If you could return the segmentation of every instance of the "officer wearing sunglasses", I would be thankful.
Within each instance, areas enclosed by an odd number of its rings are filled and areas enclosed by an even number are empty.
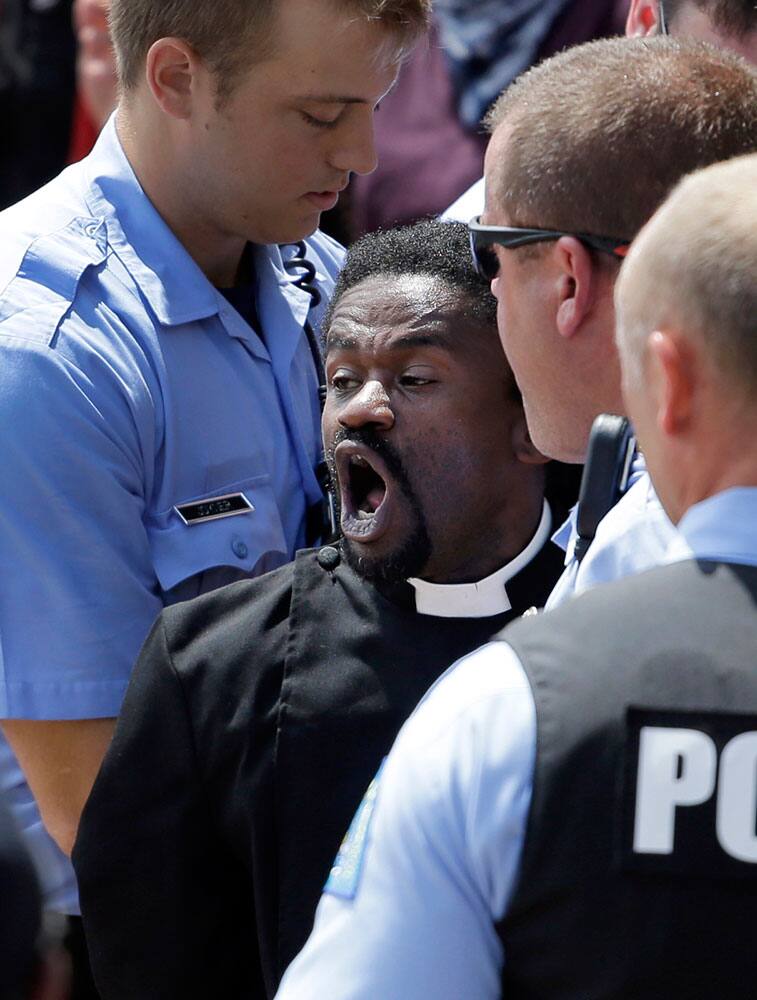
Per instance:
[[[480,215],[469,222],[471,252],[476,269],[483,279],[490,282],[496,278],[499,270],[499,262],[493,247],[515,248],[560,239],[567,236],[572,236],[578,239],[586,246],[601,253],[606,253],[621,259],[626,255],[630,244],[628,240],[548,229],[489,225],[483,224]]]

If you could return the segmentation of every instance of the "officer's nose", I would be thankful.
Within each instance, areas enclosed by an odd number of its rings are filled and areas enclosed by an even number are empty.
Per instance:
[[[394,424],[394,415],[388,393],[380,380],[374,379],[364,383],[358,392],[353,395],[342,409],[339,415],[339,422],[343,427],[356,429],[370,424],[381,430],[389,430]]]
[[[359,107],[359,111],[338,135],[338,143],[332,151],[330,158],[331,165],[344,174],[353,172],[362,175],[372,173],[376,168],[378,161],[375,143],[373,109]]]

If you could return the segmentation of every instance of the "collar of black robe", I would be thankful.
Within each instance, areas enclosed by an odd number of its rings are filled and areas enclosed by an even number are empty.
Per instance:
[[[425,615],[448,618],[480,618],[496,616],[518,607],[519,603],[508,590],[508,586],[531,563],[548,542],[552,521],[549,505],[545,500],[540,521],[535,533],[528,545],[516,557],[487,577],[477,582],[461,584],[436,584],[416,578],[394,585],[381,584],[376,587],[390,600]],[[547,594],[552,586],[548,583]]]

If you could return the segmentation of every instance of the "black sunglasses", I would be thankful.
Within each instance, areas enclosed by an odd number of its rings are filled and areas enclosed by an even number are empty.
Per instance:
[[[556,240],[566,236],[573,236],[590,248],[622,259],[628,252],[630,241],[586,234],[535,228],[507,227],[485,225],[480,222],[480,217],[475,217],[469,224],[470,244],[474,265],[479,275],[486,281],[491,281],[496,277],[499,270],[499,261],[492,248],[494,244],[508,248],[514,248],[535,243]]]

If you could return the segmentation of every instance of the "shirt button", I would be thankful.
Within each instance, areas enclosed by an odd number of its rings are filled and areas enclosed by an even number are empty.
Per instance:
[[[247,558],[249,551],[247,544],[240,538],[234,538],[231,546],[234,553],[239,559],[243,559]]]
[[[338,550],[331,546],[327,546],[320,549],[317,554],[317,560],[319,565],[326,570],[334,570],[339,564],[341,560],[340,554]]]

